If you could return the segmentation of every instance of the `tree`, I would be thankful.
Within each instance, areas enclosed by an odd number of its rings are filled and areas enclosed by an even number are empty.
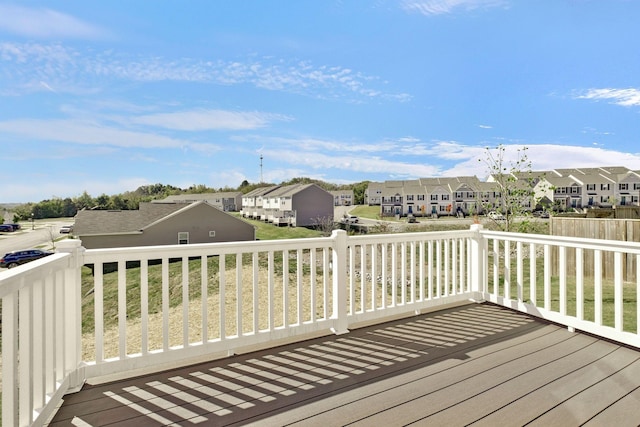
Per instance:
[[[534,192],[534,187],[540,178],[532,172],[530,159],[528,159],[526,147],[517,149],[513,160],[509,160],[506,149],[502,144],[492,149],[487,147],[484,159],[478,160],[484,162],[487,168],[489,176],[488,180],[494,184],[495,190],[495,198],[482,198],[480,203],[484,211],[494,211],[501,215],[496,216],[492,221],[497,227],[505,231],[518,231],[525,232],[529,231],[530,223],[527,219],[530,215],[530,211],[536,204]]]

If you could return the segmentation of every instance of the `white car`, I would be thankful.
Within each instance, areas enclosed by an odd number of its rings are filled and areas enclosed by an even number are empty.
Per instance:
[[[487,217],[493,220],[500,221],[506,220],[503,214],[495,211],[490,211],[487,215]]]
[[[346,223],[358,223],[359,219],[356,215],[345,215],[344,219],[342,220]]]

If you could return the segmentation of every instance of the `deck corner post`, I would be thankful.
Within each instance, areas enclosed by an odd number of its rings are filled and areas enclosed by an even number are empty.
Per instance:
[[[67,268],[64,274],[65,290],[65,299],[66,309],[65,314],[66,336],[64,345],[65,349],[65,355],[64,368],[66,373],[69,374],[69,391],[78,391],[85,381],[85,371],[83,367],[82,356],[82,310],[81,269],[84,264],[84,255],[85,249],[82,245],[82,241],[75,239],[67,239],[57,243],[57,251],[61,253],[70,253],[71,257]]]
[[[347,257],[347,234],[345,230],[334,230],[331,237],[334,241],[332,257],[332,315],[331,317],[333,326],[331,329],[334,334],[338,335],[348,333],[347,304],[348,306],[346,282],[347,284],[347,267],[346,263]]]
[[[484,269],[485,265],[485,245],[484,238],[481,233],[483,226],[480,224],[472,224],[470,229],[475,235],[470,239],[471,257],[470,261],[471,265],[471,291],[478,296],[475,300],[483,300],[481,296],[485,289],[485,273]]]

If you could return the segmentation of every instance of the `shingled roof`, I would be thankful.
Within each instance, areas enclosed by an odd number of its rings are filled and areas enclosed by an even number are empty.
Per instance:
[[[186,209],[192,206],[182,203],[140,203],[140,210],[82,210],[77,213],[74,226],[74,234],[79,236],[115,234],[138,233],[147,226],[157,221],[182,209]]]

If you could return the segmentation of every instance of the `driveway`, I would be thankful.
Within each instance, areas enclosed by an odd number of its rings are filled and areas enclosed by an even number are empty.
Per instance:
[[[61,218],[59,219],[51,219],[34,221],[33,228],[31,222],[21,222],[21,230],[14,232],[0,233],[0,257],[6,253],[13,251],[32,248],[52,249],[52,240],[66,235],[59,233],[59,229],[62,225],[69,224],[73,224],[73,218]]]

